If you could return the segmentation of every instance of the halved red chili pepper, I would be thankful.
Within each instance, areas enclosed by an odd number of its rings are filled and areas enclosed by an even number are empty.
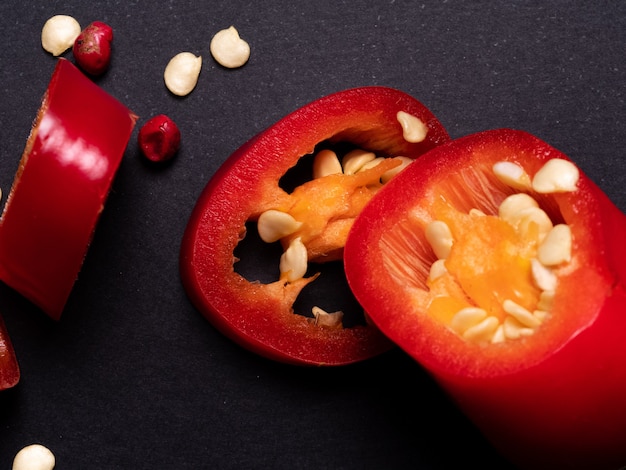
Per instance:
[[[404,156],[412,159],[449,139],[447,133],[433,114],[419,102],[402,92],[384,87],[365,87],[340,92],[315,101],[292,113],[242,146],[221,167],[206,186],[193,211],[182,242],[180,265],[182,279],[192,303],[225,335],[247,348],[269,358],[293,364],[337,365],[350,363],[370,357],[390,348],[390,343],[371,324],[342,328],[339,316],[325,313],[326,299],[319,299],[319,308],[314,310],[315,320],[304,312],[294,313],[293,305],[300,292],[317,276],[303,277],[308,261],[322,262],[341,259],[348,230],[363,206],[380,187],[380,176],[400,163],[397,159],[389,159],[368,170],[354,168],[375,157]],[[246,225],[258,222],[264,241],[280,240],[285,251],[281,260],[281,276],[277,259],[275,281],[267,283],[250,281],[236,271],[234,252],[246,231]],[[290,192],[281,187],[281,178],[302,159],[321,149],[306,181]],[[343,170],[335,152],[342,146],[353,146],[373,153],[365,156],[352,153]]]
[[[59,318],[76,279],[113,180],[137,118],[123,105],[91,81],[67,60],[59,58],[28,140],[0,222],[0,279],[37,305],[53,319]]]
[[[19,382],[20,376],[20,370],[6,327],[2,318],[0,316],[0,391],[11,388]]]
[[[345,246],[345,271],[351,289],[379,329],[424,366],[486,435],[505,454],[521,466],[531,468],[615,468],[626,463],[626,285],[626,216],[564,154],[524,131],[494,130],[458,139],[428,152],[380,191],[356,221]]]

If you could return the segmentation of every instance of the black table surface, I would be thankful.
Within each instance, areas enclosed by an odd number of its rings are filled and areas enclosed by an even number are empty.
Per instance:
[[[0,3],[0,25],[5,43],[0,52],[0,186],[7,195],[27,137],[56,60],[41,48],[40,33],[45,20],[56,14],[71,14],[84,26],[95,20],[106,21],[115,31],[112,68],[96,82],[140,116],[84,264],[60,322],[54,322],[7,286],[0,286],[0,308],[21,364],[22,378],[18,387],[0,394],[0,468],[7,469],[20,447],[40,442],[55,452],[58,469],[163,468],[441,469],[479,467],[510,468],[419,366],[398,349],[358,365],[328,369],[291,367],[258,357],[221,336],[191,305],[179,280],[178,259],[181,237],[197,197],[220,164],[245,141],[296,108],[329,93],[358,86],[383,85],[400,89],[419,99],[435,113],[454,138],[492,128],[509,127],[529,131],[566,153],[624,210],[626,206],[625,119],[626,63],[626,2],[616,1],[405,1],[189,1],[142,2],[137,0],[16,2]],[[139,125],[160,112],[175,119],[184,135],[181,151],[169,166],[151,166],[140,156],[136,142]],[[183,99],[172,96],[163,85],[163,71],[170,58],[183,50],[203,56],[203,68],[195,91]],[[222,69],[211,57],[208,46],[214,33],[233,24],[252,47],[249,63],[237,70]]]

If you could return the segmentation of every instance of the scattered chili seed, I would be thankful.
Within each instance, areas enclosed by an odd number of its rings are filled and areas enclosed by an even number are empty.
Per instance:
[[[138,138],[139,146],[144,156],[148,159],[155,162],[165,161],[170,159],[176,154],[179,149],[181,140],[181,134],[179,128],[171,118],[163,114],[155,116],[146,122],[139,131]]]
[[[113,38],[113,29],[108,25],[99,21],[95,21],[89,25],[79,34],[74,43],[73,50],[74,57],[78,65],[86,72],[92,75],[100,75],[109,67],[111,55],[111,45]]]
[[[82,30],[77,20],[70,16],[66,15],[55,15],[47,20],[42,28],[41,37],[42,48],[54,56],[58,56],[73,46],[74,42]]]
[[[245,40],[241,39],[237,30],[233,25],[216,33],[212,39],[210,45],[210,51],[215,60],[221,65],[228,68],[237,68],[242,66],[248,61],[250,54],[250,46]]]
[[[202,65],[202,60],[201,56],[196,56],[190,52],[181,52],[173,57],[168,63],[164,72],[164,81],[167,88],[174,94],[178,96],[186,96],[194,89],[198,81]]]
[[[21,449],[16,455],[13,462],[12,470],[52,470],[55,466],[55,457],[51,451],[45,446],[38,444],[32,444]]]

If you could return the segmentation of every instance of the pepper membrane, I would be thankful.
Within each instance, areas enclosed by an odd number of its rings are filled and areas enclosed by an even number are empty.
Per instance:
[[[312,365],[342,365],[366,359],[389,349],[392,344],[369,323],[344,328],[337,320],[341,314],[326,313],[325,304],[331,298],[322,299],[313,312],[294,312],[293,304],[304,288],[317,280],[318,274],[307,264],[341,260],[346,237],[350,227],[366,203],[381,186],[381,177],[400,163],[394,157],[401,156],[413,159],[448,139],[447,133],[432,113],[418,101],[400,91],[382,87],[365,87],[338,92],[315,101],[290,114],[242,146],[222,165],[201,194],[192,213],[182,241],[180,263],[182,281],[192,302],[221,332],[241,345],[268,358],[293,364]],[[276,276],[273,282],[262,282],[244,277],[235,268],[236,259],[234,253],[249,227],[258,225],[259,234],[270,243],[281,243],[284,252],[276,266]],[[317,156],[308,175],[321,171],[322,176],[309,179],[292,190],[283,189],[280,179],[314,152]],[[346,144],[366,152],[339,160],[330,150]],[[416,138],[405,138],[406,128],[424,131]],[[356,160],[361,171],[351,169]],[[374,166],[365,169],[364,159]]]
[[[347,240],[344,258],[348,282],[360,303],[380,330],[424,366],[502,453],[524,468],[616,468],[626,463],[626,342],[622,339],[626,326],[625,302],[626,216],[561,152],[526,132],[502,129],[484,132],[458,139],[428,152],[382,189],[358,217]],[[511,200],[531,198],[546,217],[535,215],[524,223],[509,221]],[[435,222],[443,222],[450,229],[437,232]]]

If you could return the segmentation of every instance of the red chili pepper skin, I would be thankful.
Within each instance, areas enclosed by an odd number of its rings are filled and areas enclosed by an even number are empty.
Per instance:
[[[20,370],[5,324],[0,316],[0,391],[14,387],[19,382],[20,376]]]
[[[234,271],[234,250],[241,238],[245,222],[269,208],[286,193],[279,186],[279,179],[305,155],[310,154],[319,143],[330,140],[347,141],[367,149],[415,158],[431,148],[450,139],[442,125],[422,104],[401,91],[380,87],[368,87],[348,90],[327,96],[311,103],[290,114],[246,143],[225,162],[212,178],[200,196],[192,213],[182,241],[180,263],[182,281],[193,304],[223,334],[250,350],[273,360],[298,365],[343,365],[369,358],[389,349],[391,343],[372,326],[361,326],[332,330],[315,326],[302,315],[294,313],[292,304],[310,277],[286,284],[282,281],[266,284],[249,281]],[[396,118],[397,111],[404,111],[420,118],[430,128],[426,140],[416,144],[403,140],[401,127]]]
[[[76,61],[80,68],[91,75],[100,75],[106,71],[110,64],[111,52],[111,48],[113,37],[113,29],[108,25],[99,21],[95,21],[87,26],[79,35],[76,39],[73,46],[73,54]]]
[[[95,84],[66,59],[59,59],[27,143],[0,222],[0,279],[37,305],[52,318],[59,319],[78,274],[104,204],[137,118],[123,105]]]
[[[482,191],[495,200],[503,199],[505,191],[486,176],[496,161],[506,160],[518,162],[531,176],[550,158],[568,158],[541,140],[521,131],[493,130],[462,138],[436,148],[422,157],[377,193],[355,223],[346,243],[344,258],[347,279],[354,294],[380,330],[424,366],[500,451],[523,468],[617,468],[626,463],[626,294],[626,217],[588,177],[581,173],[576,192],[550,194],[541,200],[571,226],[573,242],[571,272],[559,277],[552,315],[533,335],[518,341],[489,346],[470,344],[419,309],[408,307],[415,304],[405,281],[391,275],[388,260],[412,256],[421,250],[415,246],[391,255],[383,248],[384,242],[404,230],[408,214],[431,203],[440,192],[439,188],[456,184],[459,200],[467,202],[466,207],[489,198],[476,195]]]

